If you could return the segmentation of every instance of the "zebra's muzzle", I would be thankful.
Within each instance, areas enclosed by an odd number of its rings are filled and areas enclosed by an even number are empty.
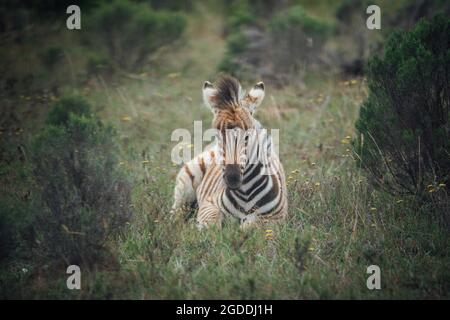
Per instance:
[[[224,175],[224,179],[226,184],[228,188],[233,189],[238,189],[242,184],[242,176],[240,168],[241,167],[237,164],[227,164],[225,167]]]

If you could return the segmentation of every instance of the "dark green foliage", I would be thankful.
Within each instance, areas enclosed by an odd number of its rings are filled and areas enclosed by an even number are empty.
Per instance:
[[[275,15],[271,20],[269,24],[269,29],[272,41],[272,46],[276,48],[274,56],[274,62],[277,66],[277,70],[287,72],[294,70],[303,64],[317,61],[317,58],[327,37],[331,31],[331,27],[328,23],[310,15],[300,6],[293,6]]]
[[[111,62],[109,58],[103,54],[93,53],[88,58],[87,64],[86,67],[87,72],[89,75],[100,74],[109,74],[113,72]]]
[[[118,148],[115,130],[92,115],[90,105],[80,96],[67,96],[55,105],[48,117],[44,128],[30,143],[25,159],[0,167],[2,181],[6,183],[11,180],[15,188],[5,187],[0,198],[0,224],[1,258],[25,259],[29,264],[44,257],[47,261],[90,266],[103,262],[108,256],[107,241],[118,232],[131,215],[131,186],[118,164]]]
[[[42,62],[45,68],[50,69],[51,69],[63,58],[64,52],[62,47],[58,45],[55,45],[45,48],[39,55]]]
[[[230,35],[227,40],[227,49],[226,53],[224,57],[219,65],[219,70],[226,72],[235,76],[245,77],[245,73],[250,71],[244,61],[243,57],[246,53],[248,45],[248,41],[247,36],[243,33],[239,31]]]
[[[18,5],[22,5],[32,10],[35,15],[43,19],[51,17],[57,19],[61,14],[65,15],[67,7],[71,5],[77,5],[80,7],[81,11],[85,13],[97,6],[103,2],[108,2],[105,0],[30,0],[26,1],[8,0],[9,1],[14,2]]]
[[[228,1],[223,4],[227,15],[225,30],[227,35],[226,52],[224,57],[218,67],[219,70],[233,75],[239,78],[248,78],[256,76],[259,73],[265,73],[267,60],[272,60],[270,55],[271,51],[271,45],[267,28],[267,22],[279,9],[289,5],[291,1],[284,2],[274,1]]]
[[[270,30],[275,34],[280,34],[280,35],[284,32],[291,32],[298,27],[297,32],[303,32],[307,35],[317,38],[322,38],[328,34],[329,30],[329,26],[325,22],[318,19],[310,15],[300,6],[294,6],[281,12],[274,16],[269,25]]]
[[[37,203],[24,201],[24,199],[17,196],[7,195],[9,196],[3,195],[0,199],[0,263],[9,258],[14,257],[16,258],[24,256],[34,244],[34,238],[33,225],[35,221],[35,212],[32,205]]]
[[[256,18],[250,11],[245,8],[240,8],[234,12],[234,14],[229,17],[228,22],[228,26],[231,30],[236,31],[243,26],[246,26],[254,24],[256,22]]]
[[[115,140],[116,134],[112,127],[102,124],[98,119],[84,115],[89,113],[89,107],[84,100],[77,97],[67,97],[57,104],[49,117],[47,126],[33,141],[31,151],[32,172],[42,203],[42,210],[36,218],[37,222],[34,227],[40,248],[44,255],[62,259],[69,264],[91,264],[101,260],[104,247],[110,235],[118,230],[130,217],[130,185],[118,169],[117,148]]]
[[[446,0],[403,0],[399,9],[394,12],[389,19],[389,23],[394,27],[410,28],[416,24],[421,18],[431,18],[437,14],[443,14],[450,15],[450,2]]]
[[[178,13],[152,10],[150,6],[143,3],[135,3],[123,0],[117,0],[112,3],[99,7],[93,14],[90,21],[87,35],[93,46],[104,51],[109,56],[116,67],[128,71],[138,71],[146,63],[149,56],[161,47],[172,43],[180,38],[186,26],[186,19],[182,14]]]
[[[382,33],[370,31],[365,24],[368,17],[366,10],[372,3],[367,0],[344,0],[338,5],[335,11],[335,15],[337,22],[334,37],[339,44],[336,48],[335,52],[331,55],[334,65],[338,67],[343,74],[352,75],[363,75],[365,65],[369,56],[375,53],[381,49],[380,39],[376,38]],[[385,28],[385,23],[382,27]]]
[[[399,32],[392,35],[387,43],[384,57],[374,57],[369,61],[367,72],[370,94],[360,109],[360,117],[356,124],[359,135],[354,145],[362,166],[372,173],[374,179],[394,192],[418,195],[433,192],[428,185],[432,183],[449,185],[450,171],[450,39],[450,18],[440,15],[430,21],[422,20],[411,32]]]
[[[55,22],[60,26],[65,28],[66,9],[71,5],[78,5],[83,13],[81,14],[86,14],[102,3],[109,2],[106,0],[25,0],[2,0],[0,3],[0,33],[20,31],[21,32],[25,31],[27,25],[32,22],[42,24],[42,23]]]
[[[247,6],[238,6],[229,19],[228,24],[230,31],[227,41],[227,50],[224,58],[219,66],[220,70],[245,78],[249,75],[259,74],[264,77],[268,76],[275,79],[280,79],[297,71],[307,64],[318,62],[324,44],[332,29],[330,24],[309,14],[301,6],[296,5],[277,11],[273,9],[280,7],[273,4],[259,11],[261,16],[268,18],[260,19],[254,15],[251,3]]]
[[[194,1],[192,0],[146,0],[146,2],[150,4],[152,8],[160,10],[161,9],[177,11],[188,11],[193,9],[194,5]]]
[[[79,117],[85,117],[87,118],[91,116],[91,109],[89,103],[83,98],[79,96],[66,96],[56,103],[53,108],[50,112],[47,118],[47,123],[51,125],[60,126],[64,126],[68,124],[71,115],[75,115]]]
[[[361,19],[367,18],[366,9],[371,3],[370,1],[366,0],[345,0],[340,2],[339,6],[336,9],[335,15],[338,20],[343,22],[347,24],[351,24],[352,20],[356,18],[363,18]],[[357,19],[358,23],[361,20]]]
[[[18,7],[20,1],[16,0],[10,0],[4,2],[0,4],[0,34],[3,34],[11,32],[22,32],[30,19],[30,12],[24,8]],[[11,10],[11,6],[15,8],[15,10]]]
[[[243,27],[254,26],[258,25],[262,26],[264,25],[263,21],[272,16],[277,10],[286,5],[287,4],[276,1],[257,0],[259,1],[227,1],[224,3],[225,7],[224,9],[227,13],[226,30],[231,33],[238,32]]]

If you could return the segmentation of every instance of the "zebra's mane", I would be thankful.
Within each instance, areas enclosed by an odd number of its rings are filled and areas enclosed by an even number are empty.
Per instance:
[[[238,105],[240,100],[244,97],[245,93],[240,84],[238,80],[228,75],[223,75],[217,82],[217,92],[214,98],[216,102],[218,107],[222,108],[226,108],[230,106],[234,106]]]

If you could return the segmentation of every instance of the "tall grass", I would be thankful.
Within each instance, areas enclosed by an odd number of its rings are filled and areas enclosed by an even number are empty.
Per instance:
[[[208,128],[211,121],[211,112],[202,106],[201,87],[204,80],[211,80],[224,51],[224,40],[217,35],[222,26],[221,17],[194,13],[189,17],[187,50],[167,53],[169,63],[136,79],[125,79],[115,84],[98,77],[78,88],[96,108],[96,115],[116,127],[121,148],[117,155],[120,168],[133,182],[132,200],[133,217],[116,236],[108,239],[107,246],[115,258],[109,264],[82,271],[82,289],[71,291],[66,288],[67,273],[64,266],[51,266],[21,259],[0,264],[1,297],[32,298],[109,299],[114,298],[151,299],[212,298],[275,299],[354,298],[449,298],[450,276],[448,272],[450,239],[432,217],[421,212],[406,198],[396,198],[372,187],[356,164],[350,145],[359,106],[366,94],[366,85],[363,79],[342,81],[325,74],[308,75],[303,82],[292,82],[281,90],[266,80],[267,96],[256,115],[267,128],[280,128],[280,157],[287,173],[290,211],[286,223],[241,231],[234,220],[227,220],[221,231],[213,228],[200,232],[195,228],[194,219],[186,221],[172,221],[168,216],[177,167],[170,162],[170,152],[177,142],[170,142],[171,132],[177,128],[193,129],[193,120],[203,120],[203,127]],[[366,288],[367,267],[373,264],[380,266],[382,289],[373,291]],[[42,117],[27,120],[26,135],[33,135],[32,128],[42,126]]]

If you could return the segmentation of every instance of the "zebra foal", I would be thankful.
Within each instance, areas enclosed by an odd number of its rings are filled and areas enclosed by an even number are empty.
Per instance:
[[[273,151],[271,138],[262,126],[253,116],[257,108],[261,103],[265,95],[263,82],[257,83],[246,95],[237,80],[229,76],[224,76],[217,81],[216,86],[206,81],[203,87],[203,98],[206,105],[210,108],[214,115],[213,126],[216,131],[216,139],[206,150],[184,165],[177,177],[174,193],[174,203],[172,207],[172,212],[179,213],[186,205],[197,202],[198,206],[197,221],[199,229],[214,224],[220,225],[224,217],[231,216],[239,219],[243,228],[265,221],[285,219],[288,211],[287,194],[284,171],[277,154]]]

